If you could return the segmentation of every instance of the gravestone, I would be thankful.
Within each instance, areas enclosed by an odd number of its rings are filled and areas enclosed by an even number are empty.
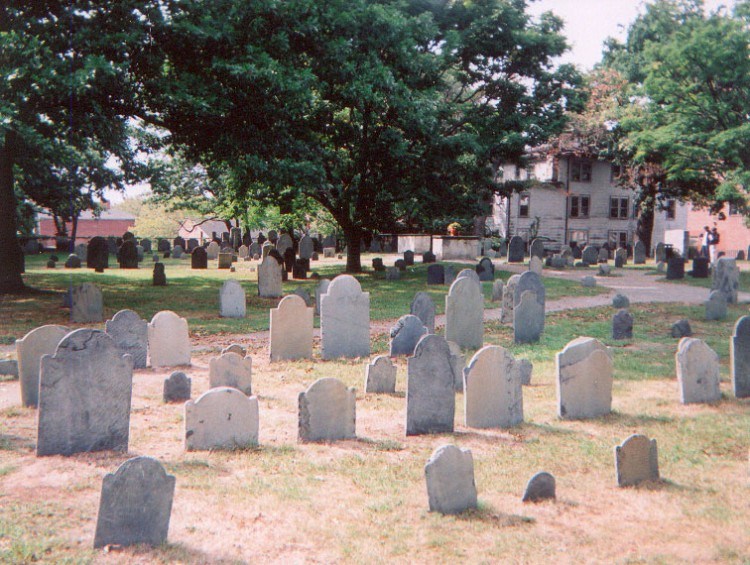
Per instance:
[[[56,268],[56,262],[52,260],[48,260],[46,265],[48,269],[52,269]]]
[[[83,283],[72,288],[71,295],[71,301],[70,318],[72,322],[79,323],[84,323],[101,322],[103,319],[103,299],[101,290],[92,283]]]
[[[110,450],[127,452],[128,447],[130,407],[131,403],[133,370],[131,356],[121,354],[112,338],[103,331],[84,328],[69,333],[61,340],[53,356],[45,355],[40,362],[37,455],[71,455],[75,453]]]
[[[577,244],[571,246],[572,255],[573,259],[577,260],[582,259],[582,255],[583,251],[581,247],[580,248]]]
[[[529,261],[529,270],[537,275],[541,275],[543,271],[543,264],[540,258],[536,256],[532,256]]]
[[[406,270],[406,264],[404,260],[403,259],[399,259],[394,262],[394,266],[398,268],[401,272]]]
[[[121,269],[138,269],[138,256],[136,246],[134,240],[128,240],[123,242],[123,243],[119,250],[119,265]]]
[[[581,258],[582,262],[586,265],[594,265],[598,263],[599,253],[596,247],[591,245],[586,245],[583,250]]]
[[[167,286],[167,281],[165,273],[165,265],[160,262],[156,262],[153,267],[152,280],[152,286]]]
[[[370,294],[362,292],[359,282],[350,275],[339,275],[330,284],[327,291],[321,298],[320,330],[321,336],[321,355],[323,359],[333,359],[341,357],[364,357],[370,355],[370,337],[369,333],[370,311]]]
[[[420,318],[414,315],[405,315],[400,318],[390,330],[390,336],[389,353],[390,357],[394,357],[402,355],[410,356],[413,355],[416,345],[423,335],[430,333]]]
[[[150,457],[141,456],[127,460],[113,473],[109,473],[103,478],[94,542],[94,548],[109,546],[129,546],[139,544],[155,546],[163,544],[167,539],[176,479],[173,475],[168,475],[160,462]]]
[[[615,447],[615,461],[617,484],[621,487],[634,486],[644,481],[659,481],[658,452],[656,440],[650,439],[645,435],[635,434],[629,437],[620,445]]]
[[[138,262],[142,262],[144,260],[145,254],[144,248],[140,245],[137,245],[136,248],[137,258]],[[177,257],[177,255],[174,256]]]
[[[255,259],[256,257],[260,257],[262,254],[262,249],[260,244],[256,242],[252,242],[254,243],[251,243],[248,249],[248,256],[249,256]]]
[[[449,345],[443,337],[428,333],[418,342],[413,356],[407,360],[407,384],[406,401],[407,405],[406,422],[406,436],[434,433],[452,433],[454,428],[455,399],[454,386],[455,379],[451,362]]]
[[[478,276],[480,281],[490,281],[494,280],[494,275],[495,269],[492,261],[486,257],[481,259],[475,270]]]
[[[537,301],[543,309],[545,305],[546,291],[541,277],[530,271],[520,274],[513,288],[513,296],[514,308],[518,305],[524,292],[528,291],[532,291],[536,296]]]
[[[478,428],[502,428],[511,427],[523,422],[523,408],[522,385],[514,358],[503,346],[484,346],[475,354],[464,371],[464,383],[465,421],[467,427]]]
[[[95,236],[90,241],[87,250],[86,263],[88,268],[99,268],[103,269],[109,267],[109,249],[107,240],[100,236]]]
[[[301,298],[308,307],[314,308],[314,303],[312,298],[308,290],[300,286],[294,290],[293,294]]]
[[[662,242],[658,242],[655,248],[654,256],[656,262],[666,262],[667,258],[666,251],[666,245]]]
[[[646,245],[641,241],[636,241],[633,250],[633,264],[638,265],[646,265]]]
[[[252,396],[252,358],[249,356],[244,357],[232,352],[220,354],[220,356],[211,358],[209,362],[209,382],[210,388],[229,387],[237,389],[241,391],[248,396]]]
[[[666,278],[668,280],[678,280],[684,278],[684,260],[678,256],[674,256],[669,258],[667,263]]]
[[[241,245],[242,239],[241,228],[237,227],[232,227],[230,230],[229,239],[231,247],[235,250]]]
[[[740,272],[735,259],[723,257],[716,261],[713,269],[711,289],[720,291],[724,293],[729,304],[736,304],[738,300],[738,294],[740,278]]]
[[[372,362],[368,363],[365,367],[365,393],[395,393],[397,369],[388,356],[381,355],[374,358]]]
[[[312,258],[312,255],[315,250],[312,238],[308,235],[304,235],[300,240],[298,245],[299,255],[300,258],[308,260]]]
[[[693,259],[691,276],[694,278],[708,278],[710,270],[710,259],[707,257],[697,257]]]
[[[296,257],[293,247],[287,247],[284,251],[282,256],[283,260],[283,265],[286,272],[288,273],[293,271]]]
[[[633,316],[625,309],[621,309],[613,315],[612,322],[612,339],[619,340],[632,339],[633,335],[633,322],[634,324]]]
[[[193,251],[191,255],[191,269],[207,269],[208,257],[206,249],[202,247],[196,247]]]
[[[126,309],[117,312],[112,319],[105,322],[105,332],[111,336],[119,350],[124,354],[130,354],[133,360],[133,369],[147,368],[148,354],[148,324],[134,311]]]
[[[233,258],[233,253],[229,252],[220,252],[218,255],[218,269],[228,269],[232,266]]]
[[[323,250],[323,257],[326,258],[334,258],[335,256],[335,248],[331,247],[324,247]]]
[[[598,262],[601,263],[606,263],[609,259],[610,257],[608,247],[607,249],[606,245],[600,248],[598,254]]]
[[[211,388],[194,401],[190,399],[185,405],[185,447],[186,451],[244,448],[256,446],[258,442],[259,414],[257,397],[246,395],[239,390],[229,387]]]
[[[383,263],[383,259],[379,257],[377,257],[372,259],[372,266],[374,271],[377,272],[381,272],[385,271],[385,267]]]
[[[530,257],[537,257],[541,260],[544,259],[545,252],[544,249],[544,242],[538,238],[534,238],[531,243],[529,253]]]
[[[672,325],[671,332],[671,336],[674,338],[691,337],[693,334],[689,321],[686,319],[681,319],[676,322]]]
[[[430,511],[445,514],[459,514],[467,510],[477,508],[477,492],[474,477],[474,469],[472,453],[469,449],[462,449],[452,445],[445,445],[435,450],[425,467],[425,473]]]
[[[239,247],[238,251],[238,255],[240,259],[244,259],[248,258],[249,254],[249,247],[243,244]]]
[[[502,303],[504,286],[502,279],[498,279],[494,281],[492,289],[492,302],[498,302]]]
[[[521,275],[512,275],[508,280],[503,291],[502,300],[501,323],[513,322],[513,312],[515,297],[515,290]]]
[[[140,241],[140,245],[143,247],[144,253],[151,253],[152,251],[152,243],[150,239],[146,238],[145,238]]]
[[[74,254],[70,254],[66,260],[64,267],[72,269],[81,268],[81,260],[78,256]]]
[[[286,233],[282,233],[279,237],[276,243],[276,248],[283,258],[287,249],[291,248],[293,251],[293,241],[290,235]]]
[[[182,258],[184,253],[184,249],[182,246],[176,245],[173,249],[171,255],[171,257],[176,259],[180,259]]]
[[[169,377],[164,380],[163,395],[163,402],[167,403],[172,402],[177,402],[190,400],[191,396],[191,379],[183,372],[177,371],[172,373]]]
[[[544,329],[545,313],[545,308],[544,304],[538,301],[536,293],[530,289],[522,293],[519,303],[514,304],[513,313],[513,320],[514,340],[515,344],[534,343],[538,342]]]
[[[45,325],[30,331],[22,338],[15,341],[22,405],[26,407],[36,407],[38,403],[39,391],[40,361],[43,355],[53,355],[59,343],[69,331],[67,327],[56,325]]]
[[[258,269],[258,293],[260,297],[267,297],[274,298],[282,296],[283,292],[282,285],[282,269],[277,260],[273,257],[269,255],[264,258]]]
[[[191,349],[187,321],[171,311],[160,311],[154,315],[148,327],[148,348],[151,367],[169,367],[183,365],[190,365]]]
[[[331,441],[355,438],[356,402],[355,388],[348,388],[339,380],[331,377],[318,379],[304,392],[300,393],[298,401],[299,409],[298,440],[302,442]]]
[[[581,278],[581,285],[585,288],[592,288],[596,287],[597,283],[595,278],[592,276],[588,275]]]
[[[370,243],[369,250],[371,252],[376,253],[380,253],[382,252],[382,248],[380,243],[377,238],[373,237]]]
[[[245,318],[246,314],[246,298],[244,289],[237,280],[229,279],[224,282],[220,290],[219,295],[220,316],[227,318]]]
[[[628,297],[622,294],[618,293],[613,297],[612,302],[613,307],[620,309],[627,308],[631,305]]]
[[[463,372],[466,365],[466,358],[461,349],[455,342],[448,341],[451,368],[454,379],[454,390],[461,393],[463,390]]]
[[[734,326],[733,333],[730,342],[730,371],[733,390],[736,398],[745,398],[750,397],[750,316],[743,316],[737,320]]]
[[[280,301],[278,307],[270,310],[270,361],[279,361],[303,359],[312,359],[313,337],[313,327],[314,309],[308,306],[302,298],[293,294],[285,297]]]
[[[609,276],[611,273],[611,268],[609,264],[603,263],[599,265],[598,270],[598,274],[601,276]]]
[[[154,263],[159,262],[160,257],[159,256],[158,254],[153,254],[152,256],[152,260]]]
[[[624,267],[627,263],[628,254],[627,249],[623,248],[618,248],[615,253],[615,267],[620,268]]]
[[[402,272],[398,268],[394,266],[395,267],[386,267],[386,273],[385,280],[389,281],[393,281],[400,280],[401,276],[400,273]]]
[[[717,354],[704,342],[698,338],[685,337],[680,340],[675,358],[677,378],[680,389],[680,399],[683,404],[694,403],[705,403],[718,401],[721,396],[720,392],[719,359]]]
[[[234,353],[244,358],[246,355],[246,349],[239,344],[235,343],[223,348],[220,354]]]
[[[427,285],[440,285],[444,284],[444,276],[445,278],[444,266],[440,264],[430,264],[427,269]]]
[[[510,240],[508,248],[508,262],[511,263],[519,262],[523,262],[525,253],[525,244],[523,240],[520,236],[513,236]]]
[[[215,241],[211,241],[206,248],[207,258],[209,260],[214,260],[218,259],[219,254],[221,250],[220,245]]]
[[[567,344],[563,350],[556,355],[558,414],[562,419],[581,419],[594,418],[611,413],[613,377],[613,367],[612,354],[607,347],[596,339],[585,337],[580,337]]]
[[[525,359],[516,359],[516,364],[521,384],[527,386],[531,384],[531,378],[533,370],[533,364],[529,360]]]
[[[410,313],[420,319],[422,323],[427,329],[429,333],[434,333],[435,329],[435,305],[432,299],[428,293],[421,291],[415,294],[415,296],[410,305]]]
[[[522,498],[522,502],[539,502],[543,500],[554,500],[556,497],[556,482],[554,476],[547,472],[541,471],[532,476],[528,482]]]
[[[436,259],[436,258],[435,254],[430,251],[427,251],[422,254],[422,262],[425,263],[435,263]]]
[[[408,250],[403,253],[403,259],[407,267],[408,266],[413,266],[414,264],[414,253],[412,250]]]
[[[331,281],[328,279],[321,279],[315,290],[315,313],[320,316],[320,304],[322,296],[327,292]]]
[[[275,251],[275,247],[268,241],[262,245],[261,250],[261,259],[265,259],[270,253],[271,251]]]
[[[453,283],[445,300],[446,321],[445,326],[445,338],[449,341],[453,341],[463,348],[470,349],[478,349],[482,347],[484,330],[483,317],[484,299],[479,284],[469,277],[459,277]]]
[[[454,282],[457,276],[455,272],[455,269],[453,265],[443,265],[443,274],[444,272],[443,284],[449,286]]]
[[[723,292],[716,290],[711,291],[708,299],[705,304],[705,319],[709,321],[722,320],[727,317],[727,299]]]

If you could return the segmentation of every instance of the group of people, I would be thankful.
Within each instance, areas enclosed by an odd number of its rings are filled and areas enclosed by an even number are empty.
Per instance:
[[[704,226],[704,232],[702,236],[702,245],[701,254],[705,257],[709,257],[711,264],[715,263],[717,256],[717,246],[720,240],[720,235],[717,229],[716,224],[711,230],[708,226]]]

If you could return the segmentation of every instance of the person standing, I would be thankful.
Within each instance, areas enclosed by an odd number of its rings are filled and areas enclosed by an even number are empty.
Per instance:
[[[708,226],[704,226],[704,231],[701,237],[701,250],[700,255],[703,257],[709,257],[709,241],[712,236],[710,228]]]
[[[717,258],[717,246],[720,240],[720,235],[715,225],[711,230],[711,234],[709,240],[709,251],[711,265],[715,263]]]

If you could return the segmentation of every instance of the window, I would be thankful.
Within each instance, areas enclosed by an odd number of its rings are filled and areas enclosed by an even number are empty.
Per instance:
[[[575,182],[591,182],[592,176],[592,164],[590,161],[580,160],[574,160],[571,164],[571,180]]]
[[[665,207],[666,217],[667,220],[674,220],[676,217],[676,200],[668,200]]]
[[[530,180],[535,179],[537,179],[536,178],[533,165],[529,165],[526,169],[526,178]]]
[[[568,244],[576,243],[579,247],[583,247],[587,244],[588,240],[588,230],[569,230],[568,235]]]
[[[627,248],[629,240],[629,235],[627,231],[609,231],[609,241],[611,249],[615,249],[620,247]]]
[[[515,178],[516,180],[520,180],[521,176],[521,167],[519,166],[515,166]]]
[[[610,176],[610,182],[614,182],[618,180],[622,173],[622,169],[621,165],[613,164],[611,165]]]
[[[521,194],[519,197],[519,207],[518,216],[524,218],[528,218],[530,209],[530,198],[528,194]]]
[[[627,219],[629,214],[629,197],[616,197],[612,196],[614,197],[610,197],[610,218],[615,219]]]
[[[570,206],[569,217],[574,218],[589,218],[589,207],[590,197],[587,195],[574,195],[570,197]]]

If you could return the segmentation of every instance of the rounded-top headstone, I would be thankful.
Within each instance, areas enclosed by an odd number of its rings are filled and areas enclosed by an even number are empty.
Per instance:
[[[532,476],[528,482],[522,498],[522,502],[539,502],[543,500],[556,499],[556,484],[554,476],[547,472],[541,471]]]

